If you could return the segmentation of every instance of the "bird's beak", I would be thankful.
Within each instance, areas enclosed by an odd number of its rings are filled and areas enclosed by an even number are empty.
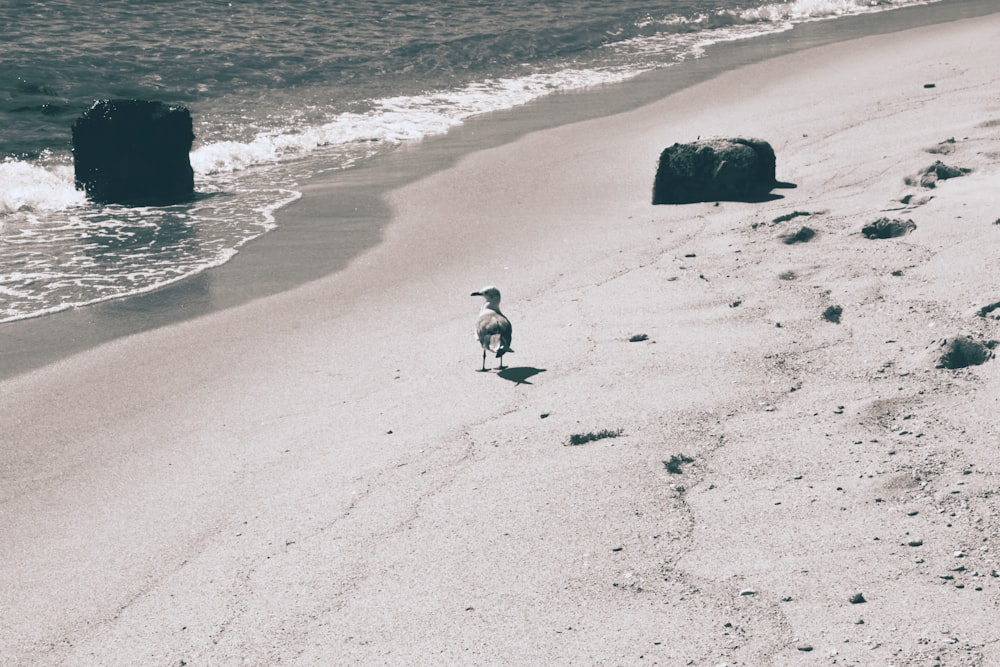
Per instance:
[[[469,295],[471,296],[483,296],[481,292],[474,292]]]

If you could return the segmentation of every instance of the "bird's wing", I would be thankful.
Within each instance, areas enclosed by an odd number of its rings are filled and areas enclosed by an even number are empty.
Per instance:
[[[491,310],[481,313],[477,323],[476,331],[481,344],[492,351],[509,350],[512,334],[512,327],[510,322],[504,315]],[[499,344],[497,350],[493,350],[491,343],[494,336],[499,337]]]

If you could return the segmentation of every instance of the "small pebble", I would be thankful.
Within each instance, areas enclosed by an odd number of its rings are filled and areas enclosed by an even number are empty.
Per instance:
[[[744,589],[740,591],[739,595],[742,596],[753,596],[757,594],[757,592],[753,589]]]
[[[798,650],[804,652],[809,652],[813,650],[813,647],[809,645],[803,645],[797,647]]]
[[[849,600],[851,604],[858,604],[867,602],[862,593],[858,593],[854,595]]]

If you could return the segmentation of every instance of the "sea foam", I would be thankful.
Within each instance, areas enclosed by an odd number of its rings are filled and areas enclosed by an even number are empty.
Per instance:
[[[45,166],[40,164],[8,159],[0,163],[0,215],[22,212],[63,210],[83,204],[85,200],[84,192],[75,189],[73,167],[64,165]]]

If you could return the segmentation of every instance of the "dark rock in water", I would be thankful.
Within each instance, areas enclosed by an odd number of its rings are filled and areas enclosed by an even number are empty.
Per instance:
[[[997,344],[994,340],[987,343],[981,343],[966,336],[958,336],[953,338],[943,340],[941,344],[944,350],[938,361],[937,368],[958,369],[982,364],[993,356],[992,348]]]
[[[759,199],[767,195],[777,184],[775,177],[775,153],[767,142],[755,139],[733,138],[704,140],[683,144],[677,143],[661,152],[653,189],[652,204],[674,204],[726,200],[746,201]]]
[[[871,239],[888,239],[903,236],[916,229],[915,223],[911,220],[902,220],[885,218],[881,218],[862,228],[862,234]]]
[[[194,193],[194,179],[189,154],[194,139],[192,119],[187,108],[155,102],[136,100],[100,100],[79,117],[72,127],[76,187],[85,191],[96,202],[144,205],[167,205],[192,199]]]

